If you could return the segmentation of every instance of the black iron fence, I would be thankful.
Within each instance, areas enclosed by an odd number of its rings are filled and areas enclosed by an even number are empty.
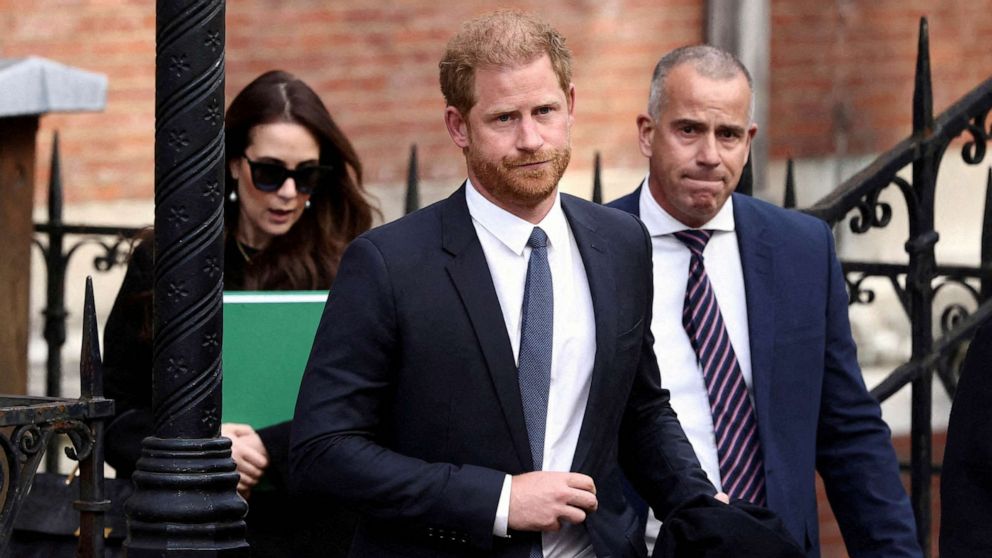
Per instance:
[[[911,496],[922,545],[929,555],[931,524],[931,476],[940,470],[932,461],[932,381],[934,373],[952,398],[955,391],[959,353],[982,321],[992,315],[992,178],[990,169],[981,238],[981,258],[977,266],[939,265],[933,250],[939,236],[934,228],[935,194],[939,164],[953,140],[965,133],[971,139],[963,144],[962,157],[967,164],[976,165],[983,162],[992,131],[987,123],[992,104],[992,77],[978,86],[935,119],[933,115],[927,22],[921,19],[913,108],[913,133],[805,211],[836,226],[847,219],[851,232],[858,234],[889,225],[895,209],[879,195],[894,184],[904,200],[910,228],[904,245],[909,257],[906,265],[852,260],[842,262],[852,304],[873,304],[876,294],[864,284],[870,278],[887,279],[904,310],[911,329],[912,353],[909,361],[896,367],[871,393],[882,402],[910,383],[912,387],[911,461],[905,465],[911,476]],[[49,222],[36,224],[36,244],[45,256],[47,287],[44,336],[48,344],[46,395],[57,398],[61,392],[61,350],[65,340],[66,320],[64,297],[67,263],[80,247],[91,243],[103,248],[92,264],[100,272],[125,263],[130,241],[141,228],[65,224],[62,218],[62,194],[57,135],[53,147],[49,195]],[[934,296],[950,284],[962,287],[974,301],[970,304],[951,303],[939,311],[939,339],[934,340]],[[404,207],[407,213],[420,206],[417,149],[411,146]],[[791,159],[787,165],[783,206],[796,207],[794,168]],[[601,159],[595,154],[591,199],[602,202]],[[753,186],[748,172],[738,188],[748,194]],[[907,166],[912,168],[911,181],[897,175]],[[48,452],[48,470],[54,470],[55,452]]]
[[[78,249],[86,245],[97,245],[104,251],[94,258],[93,267],[98,271],[104,272],[126,262],[129,242],[141,229],[115,226],[100,226],[67,224],[63,220],[63,196],[58,134],[53,138],[48,194],[48,222],[35,224],[34,229],[37,234],[33,244],[40,249],[45,261],[46,292],[44,335],[47,346],[45,396],[57,398],[62,396],[62,348],[66,339],[66,323],[69,315],[65,306],[66,270],[69,262]],[[45,455],[46,471],[57,472],[58,454],[52,445]],[[43,242],[40,237],[46,237],[48,242]]]
[[[79,513],[80,532],[78,546],[78,557],[93,558],[104,556],[104,516],[111,506],[104,493],[103,421],[113,416],[114,402],[102,397],[102,369],[91,280],[87,277],[84,309],[83,336],[80,363],[80,379],[81,395],[79,399],[63,399],[54,397],[0,396],[0,518],[0,556],[8,556],[17,512],[24,501],[43,455],[47,455],[45,448],[55,435],[65,434],[72,443],[65,453],[72,459],[79,461],[81,479],[79,494],[72,498],[72,505]]]
[[[933,248],[940,237],[934,228],[935,196],[939,165],[952,140],[965,133],[971,138],[963,144],[962,156],[967,165],[981,164],[992,132],[987,122],[992,104],[992,77],[975,88],[935,119],[933,113],[927,20],[921,19],[913,105],[913,133],[805,211],[836,226],[854,212],[848,223],[855,235],[890,225],[894,208],[880,199],[880,194],[894,184],[903,198],[910,228],[905,242],[908,264],[887,264],[865,261],[844,261],[851,304],[871,304],[875,293],[862,287],[865,279],[875,277],[888,279],[907,315],[911,331],[912,351],[910,360],[894,369],[871,393],[882,401],[909,383],[912,387],[911,432],[911,496],[921,544],[929,556],[931,525],[931,477],[936,469],[932,461],[932,387],[934,372],[952,398],[956,387],[955,357],[983,320],[992,315],[992,303],[989,299],[992,216],[987,198],[983,223],[981,260],[976,267],[938,265]],[[975,299],[973,308],[954,303],[941,311],[939,340],[934,341],[934,300],[936,293],[952,283],[963,287]],[[898,175],[899,171],[911,167],[911,181]],[[986,190],[992,189],[992,171]]]

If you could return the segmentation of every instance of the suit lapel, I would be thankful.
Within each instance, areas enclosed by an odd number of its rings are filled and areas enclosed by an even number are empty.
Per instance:
[[[478,239],[466,203],[464,185],[445,202],[442,211],[443,249],[453,256],[447,267],[447,271],[464,304],[491,375],[495,390],[499,399],[522,470],[532,470],[532,460],[523,413],[515,363],[510,342],[507,336],[506,327],[486,258]]]
[[[752,206],[752,200],[741,195],[734,194],[734,214],[746,295],[754,399],[761,440],[770,440],[772,420],[770,398],[771,371],[773,366],[774,346],[776,330],[774,266],[774,254],[770,236],[764,223]]]
[[[644,187],[643,182],[634,191],[608,204],[612,207],[623,210],[636,216],[639,218],[641,189]]]
[[[573,472],[582,470],[598,432],[597,427],[601,422],[596,419],[609,413],[601,410],[610,403],[610,391],[604,383],[608,380],[609,362],[614,356],[617,331],[616,287],[611,258],[607,243],[597,230],[596,223],[580,204],[576,203],[566,195],[562,195],[562,205],[584,264],[594,309],[596,350],[588,399],[572,465]]]

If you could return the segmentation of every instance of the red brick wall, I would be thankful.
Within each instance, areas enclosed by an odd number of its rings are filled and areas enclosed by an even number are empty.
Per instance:
[[[409,143],[420,144],[423,178],[457,181],[463,176],[463,162],[442,128],[436,64],[444,44],[460,21],[489,9],[493,3],[476,1],[443,4],[419,0],[378,4],[354,0],[318,1],[239,0],[227,3],[227,99],[260,72],[276,66],[297,73],[317,89],[362,156],[370,183],[402,185]],[[908,134],[918,16],[926,13],[931,21],[935,107],[939,111],[992,73],[992,49],[982,48],[981,38],[992,36],[992,11],[987,0],[974,2],[901,0],[823,2],[812,0],[772,0],[771,120],[762,129],[770,135],[772,158],[868,153],[882,150]],[[39,138],[39,182],[46,180],[51,130],[61,129],[67,197],[70,201],[149,197],[153,189],[154,3],[147,0],[0,0],[0,57],[35,55],[109,75],[108,109],[98,114],[45,116]],[[577,115],[572,171],[588,171],[594,150],[601,150],[609,167],[643,167],[635,142],[633,119],[645,103],[648,75],[657,57],[671,47],[702,40],[703,0],[576,2],[548,0],[511,3],[538,12],[564,31],[576,55]]]
[[[420,144],[422,178],[458,181],[464,176],[463,159],[447,137],[441,118],[443,104],[437,83],[437,64],[446,42],[461,21],[491,9],[492,2],[469,1],[452,4],[418,0],[378,6],[364,1],[344,0],[333,3],[314,1],[239,0],[227,3],[227,100],[261,71],[277,67],[296,73],[317,89],[363,158],[369,183],[403,184],[410,143]],[[154,126],[154,3],[146,0],[114,1],[0,0],[0,57],[38,55],[109,76],[107,111],[98,114],[45,116],[39,138],[39,185],[46,179],[51,130],[61,130],[67,200],[71,201],[150,196],[153,188],[152,142]],[[702,40],[702,0],[605,2],[600,4],[547,0],[504,4],[535,10],[562,30],[576,55],[578,124],[574,137],[573,169],[590,169],[594,149],[601,149],[612,166],[644,164],[636,147],[634,118],[645,103],[650,69],[658,54],[681,44]]]
[[[113,199],[119,197],[151,197],[153,179],[154,81],[154,3],[145,0],[68,2],[52,0],[0,0],[0,57],[40,56],[83,69],[106,74],[109,80],[106,111],[100,113],[44,116],[39,134],[39,161],[37,177],[40,193],[47,178],[52,129],[60,130],[67,198],[71,201]]]
[[[460,21],[487,10],[493,3],[476,1],[452,3],[417,0],[389,3],[384,7],[357,0],[319,1],[239,0],[227,3],[227,99],[260,72],[278,66],[298,74],[318,90],[363,157],[370,183],[402,185],[409,143],[420,144],[423,178],[457,181],[463,176],[463,162],[442,128],[436,65],[444,44]],[[812,0],[772,0],[771,120],[762,130],[770,135],[772,158],[868,153],[882,150],[908,134],[918,16],[926,13],[931,19],[935,107],[941,110],[992,73],[992,49],[982,48],[981,38],[992,36],[992,11],[987,0],[974,2],[903,0],[823,2]],[[51,130],[61,129],[67,197],[70,201],[149,197],[153,187],[152,143],[154,122],[154,3],[147,0],[0,0],[0,57],[38,55],[109,76],[109,93],[105,113],[45,116],[39,138],[39,183],[46,181]],[[702,40],[703,0],[641,0],[579,3],[562,0],[515,2],[515,6],[536,10],[564,32],[576,55],[577,113],[572,171],[585,172],[598,148],[609,167],[643,167],[634,136],[634,116],[643,109],[650,70],[659,55],[674,46]]]
[[[992,4],[987,0],[960,2],[949,0],[890,0],[821,2],[809,0],[772,0],[771,112],[769,127],[772,158],[821,156],[825,154],[863,154],[885,150],[911,133],[913,92],[919,18],[925,15],[929,19],[932,75],[935,115],[992,75],[992,50],[985,41],[992,35]]]
[[[461,21],[488,10],[492,2],[464,2],[442,5],[434,1],[411,1],[380,8],[360,7],[364,2],[343,2],[328,10],[320,2],[294,12],[268,15],[272,4],[258,1],[229,4],[228,30],[229,82],[235,88],[276,62],[306,77],[322,93],[332,112],[352,138],[369,169],[370,182],[403,182],[409,143],[417,142],[422,156],[422,177],[459,180],[464,173],[464,161],[447,136],[441,120],[443,103],[438,87],[437,64],[446,42]],[[636,150],[633,122],[646,94],[651,61],[658,53],[677,44],[701,40],[702,13],[699,0],[683,0],[662,5],[649,1],[627,2],[620,11],[587,3],[557,1],[521,2],[517,6],[535,9],[564,32],[575,54],[578,118],[574,139],[574,162],[589,167],[594,148],[611,149],[610,160],[630,159],[630,164],[640,163]],[[297,30],[287,35],[286,27]]]

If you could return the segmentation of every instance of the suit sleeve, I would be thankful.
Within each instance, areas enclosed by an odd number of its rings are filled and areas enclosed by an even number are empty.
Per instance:
[[[848,297],[840,264],[835,253],[833,237],[829,227],[824,222],[823,233],[826,237],[829,278],[826,324],[825,363],[821,407],[817,436],[817,468],[823,479],[831,506],[838,520],[848,551],[852,557],[918,557],[923,555],[916,539],[915,521],[909,500],[900,480],[897,460],[891,441],[891,432],[882,418],[878,403],[867,390],[858,362],[848,316]]]
[[[387,440],[389,404],[392,397],[402,397],[396,377],[402,334],[396,314],[387,262],[375,244],[363,236],[353,242],[346,251],[317,332],[310,358],[301,384],[291,436],[291,482],[295,491],[342,498],[369,516],[396,521],[407,527],[434,527],[465,534],[469,544],[488,549],[493,543],[492,529],[505,473],[477,466],[427,462],[392,451]]]
[[[291,421],[286,421],[261,428],[256,431],[269,457],[269,464],[264,473],[266,478],[281,490],[285,490],[288,485],[288,471],[289,445],[291,426]]]
[[[717,492],[702,470],[670,403],[668,390],[661,388],[659,368],[653,348],[654,342],[651,326],[653,299],[653,268],[651,262],[651,240],[645,228],[637,221],[641,228],[643,247],[639,252],[647,292],[639,363],[621,427],[620,451],[622,467],[639,494],[643,496],[659,518],[663,520],[669,512],[683,503],[700,495],[712,495]]]

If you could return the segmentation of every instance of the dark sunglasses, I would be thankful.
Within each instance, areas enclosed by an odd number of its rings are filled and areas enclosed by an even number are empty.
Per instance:
[[[323,183],[329,180],[333,170],[331,166],[317,165],[306,165],[291,170],[280,164],[254,161],[244,156],[250,167],[252,181],[256,189],[265,192],[274,192],[279,190],[288,178],[293,178],[297,192],[307,195],[311,193]]]

